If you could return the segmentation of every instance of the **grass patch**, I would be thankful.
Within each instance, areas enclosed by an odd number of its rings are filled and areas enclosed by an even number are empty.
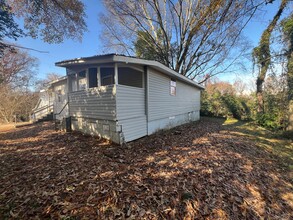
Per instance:
[[[223,124],[232,130],[237,132],[245,136],[258,145],[261,148],[281,158],[281,161],[284,167],[288,168],[291,171],[293,171],[293,144],[289,137],[291,137],[293,133],[292,131],[279,133],[270,131],[262,127],[258,126],[251,122],[247,122],[236,120],[238,119],[228,118]]]

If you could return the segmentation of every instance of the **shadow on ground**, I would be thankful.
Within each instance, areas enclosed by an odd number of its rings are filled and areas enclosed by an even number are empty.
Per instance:
[[[268,146],[274,147],[274,141],[262,140],[262,136],[255,138],[241,130],[241,124],[224,126],[221,120],[202,119],[203,120],[149,136],[122,146],[115,145],[106,141],[76,133],[65,133],[53,131],[53,124],[47,123],[37,124],[1,134],[0,141],[0,219],[18,218],[23,219],[38,218],[53,218],[76,219],[86,218],[115,219],[259,219],[265,218],[274,219],[290,219],[293,207],[292,179],[286,163],[288,158],[284,159],[284,155],[275,154]]]

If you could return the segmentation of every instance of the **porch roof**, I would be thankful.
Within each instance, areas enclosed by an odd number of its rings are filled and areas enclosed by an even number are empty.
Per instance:
[[[196,87],[200,89],[204,89],[205,88],[196,82],[178,73],[166,66],[157,61],[151,60],[147,60],[139,58],[122,55],[114,54],[107,54],[105,55],[99,55],[88,57],[84,57],[68,60],[66,60],[55,63],[56,66],[62,67],[66,67],[82,65],[89,64],[93,64],[116,63],[136,64],[138,65],[149,66],[167,75],[176,79],[184,82]]]

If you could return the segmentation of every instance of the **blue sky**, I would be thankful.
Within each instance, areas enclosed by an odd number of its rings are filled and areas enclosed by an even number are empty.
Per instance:
[[[47,51],[50,53],[40,53],[33,51],[27,51],[39,60],[38,78],[45,78],[47,73],[57,73],[61,75],[65,75],[65,68],[55,67],[55,62],[63,60],[81,57],[91,56],[104,53],[102,44],[99,37],[101,30],[101,26],[99,23],[98,16],[104,9],[100,0],[95,1],[91,0],[85,0],[87,18],[86,20],[88,27],[88,31],[84,35],[82,42],[79,42],[71,40],[67,40],[61,44],[50,44],[42,42],[40,39],[33,39],[29,37],[19,39],[16,43],[22,46],[32,48],[43,51]],[[252,43],[256,47],[262,32],[276,11],[281,1],[277,0],[272,4],[267,5],[263,11],[259,12],[257,18],[253,19],[246,28],[244,33]],[[236,77],[237,76],[225,75],[217,77],[224,80],[228,80]],[[245,76],[249,78],[253,76],[251,72]]]
[[[55,62],[80,57],[90,56],[102,53],[102,46],[100,42],[99,36],[101,29],[98,19],[99,13],[103,10],[103,6],[101,1],[85,0],[86,7],[86,11],[87,17],[86,21],[88,28],[88,32],[85,33],[82,42],[75,41],[71,40],[67,40],[60,44],[51,44],[45,43],[40,39],[33,39],[29,37],[17,39],[19,40],[16,43],[22,46],[42,51],[48,51],[48,53],[41,53],[34,51],[28,51],[32,56],[37,57],[39,61],[38,78],[45,78],[47,73],[57,73],[61,75],[65,75],[65,68],[57,67],[55,66]]]

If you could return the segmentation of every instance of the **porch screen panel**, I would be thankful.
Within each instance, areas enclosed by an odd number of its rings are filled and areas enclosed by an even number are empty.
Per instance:
[[[131,68],[125,67],[122,67],[118,68],[118,84],[135,87],[142,88],[143,86],[143,73],[137,70]]]
[[[87,85],[86,78],[86,72],[85,70],[78,73],[79,88],[79,90],[85,90],[86,88],[86,83]]]
[[[101,75],[101,85],[104,86],[114,84],[114,68],[108,68],[104,67],[106,68],[102,68],[100,69]]]
[[[97,87],[98,83],[97,82],[97,68],[89,68],[89,88]]]

